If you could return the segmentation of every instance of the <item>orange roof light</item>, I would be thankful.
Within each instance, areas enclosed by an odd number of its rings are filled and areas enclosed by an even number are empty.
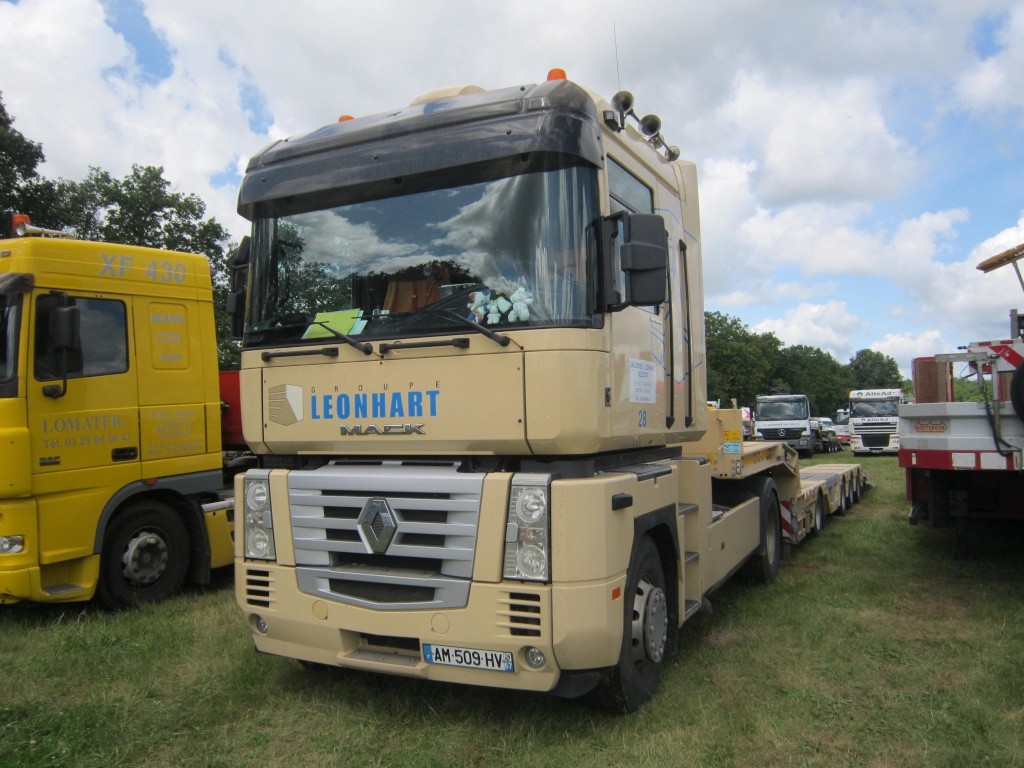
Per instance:
[[[11,219],[12,229],[12,234],[19,236],[23,236],[25,233],[25,229],[30,223],[30,217],[26,214],[14,214]]]
[[[547,79],[548,81],[563,80],[567,80],[567,75],[564,69],[558,68],[553,68],[548,71]]]
[[[350,115],[344,114],[340,116],[339,115],[338,122],[341,122],[350,121],[354,119],[354,117]]]

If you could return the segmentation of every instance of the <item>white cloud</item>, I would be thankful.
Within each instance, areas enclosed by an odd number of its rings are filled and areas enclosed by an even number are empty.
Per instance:
[[[789,205],[811,201],[841,203],[879,200],[896,194],[909,186],[919,172],[912,148],[888,128],[882,113],[877,86],[861,78],[849,80],[834,86],[769,84],[763,76],[743,74],[740,78],[734,103],[728,111],[738,126],[742,126],[762,149],[763,163],[756,181],[757,190],[768,205]]]
[[[912,375],[911,361],[917,357],[931,356],[938,353],[955,351],[954,347],[947,342],[939,331],[934,329],[929,329],[914,333],[908,332],[896,334],[887,334],[880,339],[873,341],[865,347],[895,359],[899,365],[902,376],[909,379]]]
[[[816,347],[828,352],[840,362],[846,363],[853,352],[849,336],[861,328],[861,322],[856,315],[852,314],[843,301],[829,301],[819,304],[804,302],[785,312],[782,318],[762,321],[753,326],[753,330],[758,333],[773,332],[786,346],[805,345]]]
[[[963,71],[956,84],[956,92],[966,107],[977,112],[1019,110],[1024,109],[1024,6],[1018,5],[1008,11],[1006,22],[998,30],[995,41],[1002,49],[988,58],[978,59]]]
[[[1012,124],[1024,106],[1024,4],[1019,0],[920,1],[901,3],[654,0],[629,15],[613,0],[522,0],[509,4],[383,0],[373,3],[249,0],[140,0],[151,25],[170,50],[172,74],[157,83],[145,77],[129,44],[105,24],[104,0],[22,0],[0,4],[0,28],[18,31],[5,37],[3,99],[20,132],[44,145],[46,175],[82,178],[91,164],[121,176],[134,164],[161,165],[178,190],[200,194],[212,214],[239,236],[248,226],[235,212],[236,186],[217,182],[272,139],[304,132],[333,121],[342,113],[367,115],[402,106],[419,93],[444,85],[474,83],[490,88],[541,80],[550,66],[562,66],[575,79],[610,97],[620,86],[634,91],[640,112],[661,115],[667,139],[699,163],[704,265],[708,302],[751,323],[772,322],[787,343],[807,343],[834,350],[900,342],[908,349],[948,338],[959,344],[1005,326],[1006,309],[1021,302],[1018,284],[1008,268],[983,276],[973,266],[983,258],[1024,240],[1024,219],[1011,226],[991,218],[990,192],[960,181],[1003,169],[972,165],[982,149],[963,110],[990,126]],[[1008,148],[1004,165],[1022,176],[1017,125],[994,135]],[[980,27],[990,31],[992,44],[981,59],[973,43]]]

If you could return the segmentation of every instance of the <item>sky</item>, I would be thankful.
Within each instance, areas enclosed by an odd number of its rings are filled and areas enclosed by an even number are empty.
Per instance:
[[[785,344],[819,347],[846,364],[858,350],[871,349],[894,358],[908,378],[911,358],[952,350],[970,341],[1008,337],[1010,308],[1024,308],[1024,292],[1011,266],[983,275],[976,263],[1024,242],[1024,0],[715,0],[648,0],[642,4],[608,0],[510,0],[506,3],[424,0],[0,0],[0,93],[17,130],[44,147],[43,176],[81,180],[93,165],[121,177],[135,164],[160,166],[178,191],[200,195],[212,215],[239,240],[249,227],[236,211],[238,184],[249,157],[273,141],[333,123],[342,114],[369,115],[406,105],[417,95],[443,86],[473,84],[489,89],[543,81],[554,66],[608,99],[623,88],[635,94],[637,113],[661,116],[665,139],[698,165],[706,309],[736,317],[754,332],[772,332]]]

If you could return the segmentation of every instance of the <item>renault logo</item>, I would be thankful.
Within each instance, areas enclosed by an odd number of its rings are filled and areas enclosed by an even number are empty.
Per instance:
[[[396,518],[386,499],[379,497],[371,497],[364,505],[357,519],[357,530],[369,553],[380,554],[385,552],[390,544],[397,529],[397,523]]]

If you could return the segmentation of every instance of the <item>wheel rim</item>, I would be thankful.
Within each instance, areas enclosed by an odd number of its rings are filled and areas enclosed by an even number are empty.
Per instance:
[[[123,577],[133,585],[141,586],[152,584],[165,572],[168,562],[168,547],[163,538],[153,531],[146,530],[139,532],[126,543],[121,559]]]
[[[637,586],[634,604],[632,627],[633,649],[633,661],[638,664],[646,662],[659,663],[664,656],[668,634],[668,604],[664,590],[645,579],[641,579]]]

